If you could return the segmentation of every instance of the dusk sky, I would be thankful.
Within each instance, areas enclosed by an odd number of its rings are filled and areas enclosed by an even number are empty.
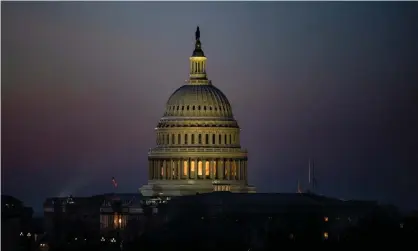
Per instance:
[[[298,179],[306,188],[308,176],[308,158],[314,158],[319,194],[347,199],[368,199],[391,203],[404,207],[418,207],[418,70],[418,2],[321,2],[239,2],[182,3],[142,2],[47,2],[41,3],[1,2],[1,117],[2,193],[15,196],[39,212],[47,196],[81,196],[113,192],[111,177],[116,177],[119,192],[138,192],[138,188],[148,181],[147,151],[155,145],[154,129],[163,114],[168,97],[188,79],[189,59],[193,51],[196,26],[200,26],[203,49],[207,57],[208,78],[228,97],[241,129],[242,146],[249,151],[249,182],[257,187],[257,192],[296,192]]]

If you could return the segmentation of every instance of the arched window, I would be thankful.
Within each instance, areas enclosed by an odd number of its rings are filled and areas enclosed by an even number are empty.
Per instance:
[[[175,136],[176,135],[172,134],[172,137],[171,142],[172,140],[171,144],[175,144]]]
[[[236,179],[237,173],[237,169],[236,162],[234,161],[232,161],[231,176],[232,179]]]
[[[198,136],[198,144],[202,144],[202,136],[200,133]]]
[[[222,144],[222,138],[220,134],[219,135],[218,140],[218,144]]]
[[[207,133],[205,136],[205,144],[209,144],[209,136]]]
[[[191,161],[190,172],[190,177],[194,177],[195,173],[195,161],[193,160]]]
[[[229,144],[232,144],[232,135],[230,133],[229,138]]]
[[[189,104],[187,107],[187,112],[189,109]]]
[[[188,176],[188,162],[186,159],[183,164],[183,174],[184,176]]]
[[[210,143],[215,144],[215,134],[212,134],[212,142]]]
[[[210,162],[209,161],[205,161],[205,176],[208,177],[210,176]]]
[[[179,133],[178,136],[177,144],[180,144],[181,142],[181,135]]]
[[[203,174],[203,172],[202,167],[203,169],[202,161],[199,161],[198,164],[198,176],[202,176]]]
[[[225,133],[224,138],[224,144],[227,144],[227,135]]]
[[[215,178],[217,178],[216,173],[217,175],[217,162],[214,160],[212,164],[213,172]]]
[[[191,136],[191,144],[195,144],[195,140],[194,135],[193,133]]]
[[[188,144],[188,134],[185,134],[184,137],[184,143],[187,144]]]

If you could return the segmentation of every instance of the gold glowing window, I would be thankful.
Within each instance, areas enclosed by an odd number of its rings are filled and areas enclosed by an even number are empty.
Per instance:
[[[183,166],[183,175],[186,176],[188,175],[188,161],[184,161]]]
[[[323,237],[324,235],[324,239],[328,239],[329,235],[328,237],[328,232],[324,232]]]
[[[328,217],[324,217],[324,221],[327,222],[329,221],[329,218]]]
[[[203,169],[202,165],[202,161],[199,161],[198,164],[198,175],[201,176],[203,175],[203,170],[201,169]]]
[[[205,175],[208,176],[210,175],[210,165],[209,161],[206,161],[205,164]]]
[[[195,161],[191,161],[190,171],[192,175],[195,171]]]

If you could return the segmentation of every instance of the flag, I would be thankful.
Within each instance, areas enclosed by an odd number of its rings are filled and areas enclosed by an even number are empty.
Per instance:
[[[116,188],[118,185],[114,177],[112,177],[112,182],[114,187]]]

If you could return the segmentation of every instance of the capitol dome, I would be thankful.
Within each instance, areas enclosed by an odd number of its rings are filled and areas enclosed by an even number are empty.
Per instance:
[[[166,105],[165,117],[173,116],[176,117],[216,117],[229,118],[233,119],[233,116],[231,106],[226,96],[217,88],[210,83],[201,85],[186,84],[176,90],[170,97]]]
[[[140,190],[144,196],[153,196],[157,195],[176,196],[217,191],[246,192],[255,192],[255,188],[247,184],[247,151],[241,148],[240,139],[240,129],[237,122],[233,116],[231,105],[223,92],[213,85],[207,77],[206,70],[206,58],[202,49],[200,39],[200,31],[198,26],[196,33],[196,39],[194,51],[190,59],[190,70],[189,79],[186,84],[177,89],[168,99],[164,113],[156,128],[156,146],[148,152],[149,174],[149,180],[147,185],[143,186]]]

